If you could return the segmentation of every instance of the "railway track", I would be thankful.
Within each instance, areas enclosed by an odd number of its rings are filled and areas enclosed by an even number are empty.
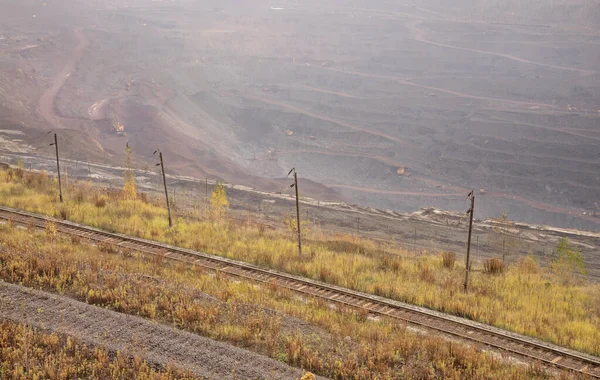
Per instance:
[[[9,220],[16,224],[45,228],[48,222],[55,223],[58,232],[79,237],[100,243],[110,244],[152,255],[162,255],[166,258],[184,262],[254,281],[272,284],[309,296],[367,311],[371,314],[383,316],[402,321],[500,350],[554,367],[578,373],[585,377],[600,379],[600,358],[575,351],[479,323],[416,306],[280,272],[262,268],[246,263],[174,246],[106,231],[62,220],[0,206],[0,219]]]

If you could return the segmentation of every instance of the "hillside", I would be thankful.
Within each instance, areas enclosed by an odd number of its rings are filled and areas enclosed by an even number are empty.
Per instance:
[[[50,129],[59,130],[64,141],[63,154],[72,159],[118,164],[122,162],[122,150],[127,140],[136,150],[141,167],[154,165],[150,155],[158,147],[168,156],[172,172],[228,181],[274,192],[281,185],[276,181],[294,166],[316,185],[305,189],[308,195],[338,194],[338,199],[381,209],[409,212],[428,207],[459,211],[464,208],[463,196],[473,188],[486,190],[485,201],[478,205],[481,218],[497,217],[503,210],[521,222],[594,230],[599,225],[597,195],[600,188],[598,147],[600,38],[598,31],[598,3],[581,1],[423,1],[418,4],[386,1],[278,2],[206,1],[147,2],[143,1],[62,2],[2,1],[0,36],[0,149],[40,155],[52,153],[42,137]]]
[[[449,251],[429,253],[421,248],[409,251],[398,246],[393,240],[379,241],[330,231],[322,226],[311,226],[309,220],[304,220],[304,255],[298,254],[291,219],[284,219],[282,225],[270,227],[249,214],[241,220],[217,217],[204,207],[185,208],[184,204],[176,203],[174,228],[168,228],[165,209],[160,206],[160,200],[141,193],[137,199],[128,198],[118,189],[95,188],[89,183],[72,183],[65,187],[65,204],[56,203],[57,193],[55,180],[44,175],[11,169],[0,173],[3,179],[0,191],[4,205],[51,215],[104,229],[202,251],[361,291],[466,317],[597,355],[598,348],[598,285],[586,281],[585,258],[568,239],[562,239],[554,249],[556,254],[543,267],[531,256],[518,258],[511,264],[504,262],[499,272],[507,271],[504,275],[490,269],[488,260],[474,261],[469,293],[463,293],[464,265],[462,271],[454,253],[450,263],[446,264]],[[563,259],[565,254],[572,255],[577,261]],[[9,242],[14,231],[8,231],[6,237]],[[544,316],[541,320],[531,315]]]

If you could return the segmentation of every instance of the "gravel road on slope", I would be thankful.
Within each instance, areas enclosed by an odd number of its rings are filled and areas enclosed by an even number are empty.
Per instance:
[[[196,375],[219,379],[296,379],[302,376],[302,371],[261,355],[139,317],[127,315],[90,305],[65,297],[0,281],[0,318],[70,335],[91,346],[101,346],[111,350],[139,356],[150,362],[166,365],[170,363],[180,368],[192,370]]]

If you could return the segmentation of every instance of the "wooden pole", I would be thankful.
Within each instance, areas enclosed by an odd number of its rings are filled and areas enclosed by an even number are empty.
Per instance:
[[[417,236],[417,229],[415,226],[414,237],[414,244],[413,248],[416,255],[417,252],[416,244]]]
[[[472,231],[473,217],[475,197],[473,190],[469,195],[471,203],[471,207],[468,211],[470,214],[469,228],[468,239],[467,249],[466,262],[465,275],[464,290],[466,294],[468,291],[468,279],[470,267],[470,255],[471,241]]]
[[[294,170],[294,178],[295,192],[296,198],[297,220],[298,241],[298,245],[299,255],[302,255],[301,232],[300,218],[299,201],[299,193],[298,188],[297,173],[295,169]]]
[[[162,153],[163,152],[159,152],[160,162],[161,167],[165,194],[168,213],[169,227],[172,227],[172,220],[170,207],[168,193],[164,165]]]
[[[57,134],[55,132],[54,135],[54,142],[56,154],[57,169],[58,177],[59,193],[59,197],[61,204],[63,201],[63,197],[61,179],[60,169],[59,156],[59,151],[57,138]]]

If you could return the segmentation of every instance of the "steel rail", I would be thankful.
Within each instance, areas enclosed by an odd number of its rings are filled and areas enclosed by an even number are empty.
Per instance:
[[[591,378],[600,378],[600,358],[548,343],[532,338],[469,320],[378,296],[341,287],[273,270],[263,268],[247,263],[154,241],[128,236],[46,216],[0,206],[0,218],[24,225],[32,225],[38,228],[45,228],[48,222],[55,223],[58,232],[138,251],[146,254],[161,255],[168,259],[180,261],[255,281],[272,284],[300,293],[357,309],[361,309],[373,314],[392,318],[508,352],[523,357],[535,360],[550,366],[587,375]]]

